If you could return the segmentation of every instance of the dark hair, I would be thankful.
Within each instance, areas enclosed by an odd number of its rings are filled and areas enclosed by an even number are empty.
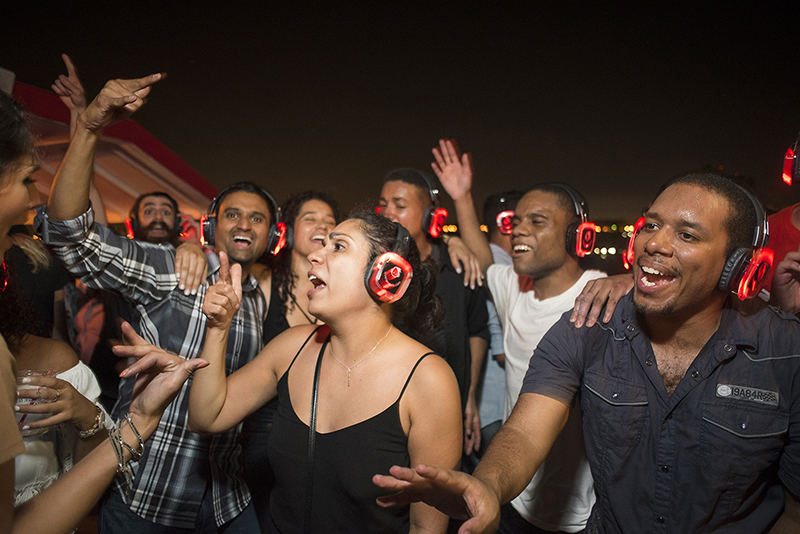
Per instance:
[[[277,215],[275,212],[278,205],[272,196],[262,187],[252,182],[238,182],[227,187],[220,192],[218,196],[214,199],[209,207],[209,215],[216,216],[225,198],[230,194],[236,192],[244,192],[256,194],[263,198],[269,207],[270,213],[270,220],[274,220]]]
[[[33,157],[35,153],[33,137],[26,122],[25,114],[20,106],[8,95],[0,90],[0,177],[1,179],[20,158],[29,155]]]
[[[567,225],[580,221],[580,217],[576,212],[575,205],[571,196],[563,187],[550,183],[545,183],[531,187],[525,194],[536,191],[541,191],[555,195],[558,199],[558,203],[560,208],[567,213]],[[588,204],[585,204],[585,210],[588,214]]]
[[[728,215],[723,223],[728,235],[728,239],[725,254],[728,259],[738,248],[747,248],[752,245],[756,229],[757,219],[755,206],[742,187],[725,177],[714,173],[702,172],[704,173],[692,173],[672,179],[661,188],[656,198],[668,188],[673,185],[685,184],[699,187],[723,197],[728,203]]]
[[[26,300],[18,289],[14,274],[9,272],[5,269],[11,262],[4,262],[0,270],[0,311],[0,334],[5,340],[11,352],[15,353],[30,331],[35,322],[30,301]]]
[[[399,181],[419,187],[424,193],[424,198],[432,205],[437,204],[438,198],[434,191],[436,188],[436,183],[431,175],[421,170],[410,168],[398,168],[389,172],[384,179],[383,183],[394,181]]]
[[[413,330],[420,333],[425,333],[439,326],[444,318],[445,311],[440,299],[435,295],[436,279],[438,268],[431,260],[421,261],[418,249],[413,239],[410,239],[408,249],[404,256],[413,269],[413,276],[405,295],[392,305],[395,315]],[[388,219],[377,214],[373,210],[359,209],[350,214],[348,219],[358,219],[362,232],[370,246],[369,260],[362,275],[366,279],[366,271],[380,254],[393,250],[397,231],[396,225]]]
[[[130,218],[139,220],[139,210],[141,203],[145,198],[150,197],[166,198],[172,205],[174,212],[177,217],[179,210],[177,201],[171,196],[167,192],[156,191],[155,192],[145,193],[139,196],[135,201],[129,213]]]
[[[515,210],[517,204],[524,194],[518,190],[510,190],[491,195],[485,200],[482,211],[483,221],[487,228],[489,235],[499,232],[496,222],[497,215],[502,212],[508,210]]]
[[[272,274],[279,288],[280,307],[281,315],[285,315],[287,308],[295,287],[295,279],[291,265],[292,249],[287,246],[282,249],[277,256],[271,256],[267,251],[260,260],[271,267]],[[293,232],[296,219],[305,203],[311,200],[319,200],[331,207],[336,224],[340,223],[340,215],[338,204],[334,198],[323,192],[309,190],[290,196],[281,208],[282,220],[286,225],[288,231]]]

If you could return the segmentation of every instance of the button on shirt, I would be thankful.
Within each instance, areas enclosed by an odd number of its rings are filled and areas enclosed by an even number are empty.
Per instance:
[[[72,274],[79,277],[87,286],[117,292],[136,306],[141,318],[134,328],[150,343],[185,358],[199,357],[205,338],[207,319],[200,310],[207,287],[200,287],[197,294],[186,296],[177,287],[178,280],[174,273],[175,248],[170,245],[154,245],[131,240],[118,236],[102,225],[94,224],[92,209],[72,221],[50,222],[42,209],[38,212],[35,224],[39,234]],[[209,481],[213,482],[215,520],[220,526],[239,514],[250,502],[250,495],[241,477],[240,425],[229,431],[211,436],[203,436],[187,431],[189,380],[165,412],[156,431],[147,442],[142,460],[133,464],[135,475],[128,499],[132,511],[152,522],[180,528],[194,528],[203,495]],[[261,349],[262,327],[266,311],[265,300],[253,276],[244,280],[241,306],[231,325],[226,356],[226,372],[231,373],[255,357]],[[117,420],[128,411],[134,379],[121,381],[120,399],[113,413]],[[218,280],[219,261],[215,255],[209,255],[209,286]]]
[[[620,302],[610,323],[576,330],[566,315],[546,334],[536,350],[522,388],[522,393],[537,393],[569,403],[579,393],[588,458],[594,478],[597,501],[586,530],[607,533],[677,533],[723,529],[733,532],[765,532],[783,511],[783,485],[795,495],[800,495],[800,324],[799,320],[770,308],[749,318],[724,308],[718,330],[700,352],[671,396],[667,395],[650,342],[639,328],[630,293]]]

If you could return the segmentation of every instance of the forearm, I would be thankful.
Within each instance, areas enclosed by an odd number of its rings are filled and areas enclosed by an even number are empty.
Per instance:
[[[410,525],[409,534],[444,534],[447,530],[449,518],[444,514],[432,507],[420,502],[421,503],[414,503],[410,505]]]
[[[189,402],[188,427],[192,432],[217,432],[228,429],[219,427],[217,423],[227,397],[227,376],[225,372],[225,355],[227,346],[228,330],[221,331],[216,328],[208,327],[205,342],[200,357],[208,361],[208,366],[195,372],[190,389]]]
[[[457,217],[460,235],[467,246],[473,254],[477,257],[480,264],[482,272],[485,274],[488,268],[493,262],[492,254],[486,236],[480,229],[480,224],[470,191],[458,199],[454,201],[457,213]]]
[[[118,459],[106,434],[106,439],[70,470],[45,490],[14,510],[13,533],[21,533],[28,534],[42,532],[53,534],[71,532],[81,518],[89,512],[102,495],[115,476],[118,466]],[[151,435],[158,423],[157,419],[148,421],[134,416],[135,424],[145,439]],[[122,440],[135,447],[139,441],[125,422],[122,426]],[[125,451],[125,461],[130,461],[130,453]]]
[[[92,177],[94,157],[101,134],[97,132],[92,132],[80,126],[80,120],[77,130],[71,141],[66,154],[60,166],[53,183],[47,205],[47,213],[51,220],[58,221],[73,219],[86,211],[89,205],[89,191]]]
[[[476,393],[481,374],[482,367],[487,353],[487,341],[480,337],[470,337],[469,342],[470,346],[471,364],[471,370],[469,392],[469,397],[474,397]]]
[[[474,476],[483,482],[496,496],[500,504],[507,503],[519,494],[527,485],[546,457],[555,440],[565,425],[569,414],[568,406],[557,400],[537,394],[522,394],[509,418],[493,439],[488,449],[475,470]]]

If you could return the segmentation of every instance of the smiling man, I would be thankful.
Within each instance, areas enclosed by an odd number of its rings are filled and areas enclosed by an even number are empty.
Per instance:
[[[498,524],[500,504],[516,496],[542,462],[568,418],[573,401],[581,403],[588,456],[598,497],[587,525],[587,532],[610,533],[669,532],[797,532],[800,527],[800,378],[800,321],[771,308],[747,317],[726,306],[730,292],[720,289],[720,278],[728,275],[727,259],[754,243],[758,218],[755,204],[744,191],[723,177],[695,173],[670,182],[649,208],[643,229],[635,239],[634,288],[618,305],[609,323],[577,329],[566,314],[542,339],[532,358],[517,405],[503,429],[498,433],[472,478],[459,473],[417,468],[416,472],[392,468],[393,477],[375,477],[380,486],[420,492],[424,500],[453,515],[470,519],[461,531],[491,532]],[[404,497],[386,499],[390,504]]]
[[[169,194],[162,192],[152,192],[143,194],[136,199],[130,211],[127,221],[135,239],[146,242],[156,244],[169,243],[178,247],[180,232],[178,203]]]
[[[545,334],[572,305],[576,297],[588,282],[605,276],[603,272],[582,269],[570,233],[588,212],[588,207],[579,193],[567,184],[551,183],[534,186],[516,203],[510,238],[512,265],[495,264],[491,248],[480,228],[471,193],[473,172],[470,157],[460,157],[454,141],[443,141],[434,151],[436,162],[434,169],[456,206],[461,236],[480,262],[503,329],[503,349],[505,353],[505,384],[503,421],[507,420],[517,400],[533,350]],[[519,496],[503,507],[500,531],[504,533],[581,532],[584,528],[594,501],[593,483],[585,451],[580,411],[576,408],[550,454]]]
[[[55,179],[47,206],[37,214],[36,229],[69,271],[89,287],[113,291],[135,306],[140,315],[132,326],[149,342],[187,359],[199,356],[208,323],[201,306],[208,285],[201,286],[193,295],[180,289],[175,271],[175,249],[170,243],[152,244],[120,237],[95,222],[88,198],[94,155],[104,128],[141,105],[151,85],[160,79],[160,74],[138,80],[116,80],[108,83],[80,118],[69,152]],[[228,534],[259,531],[247,487],[242,478],[240,427],[209,437],[187,431],[189,380],[165,413],[135,468],[133,482],[129,488],[122,482],[108,491],[101,505],[98,523],[100,533],[223,532]],[[262,255],[277,226],[277,206],[269,193],[253,183],[238,183],[224,190],[211,204],[206,240],[241,265],[244,277],[241,307],[234,318],[228,341],[226,371],[232,372],[252,359],[262,347],[262,332],[266,309],[264,296],[249,271],[256,259]],[[135,380],[123,379],[113,415],[119,419],[128,411]],[[208,284],[213,284],[219,278],[219,259],[215,254],[208,254]]]

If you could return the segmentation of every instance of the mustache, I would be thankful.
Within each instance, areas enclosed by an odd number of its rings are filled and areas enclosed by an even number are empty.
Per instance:
[[[148,231],[156,229],[167,231],[169,230],[168,226],[163,222],[159,221],[154,221],[144,228],[145,231]]]

